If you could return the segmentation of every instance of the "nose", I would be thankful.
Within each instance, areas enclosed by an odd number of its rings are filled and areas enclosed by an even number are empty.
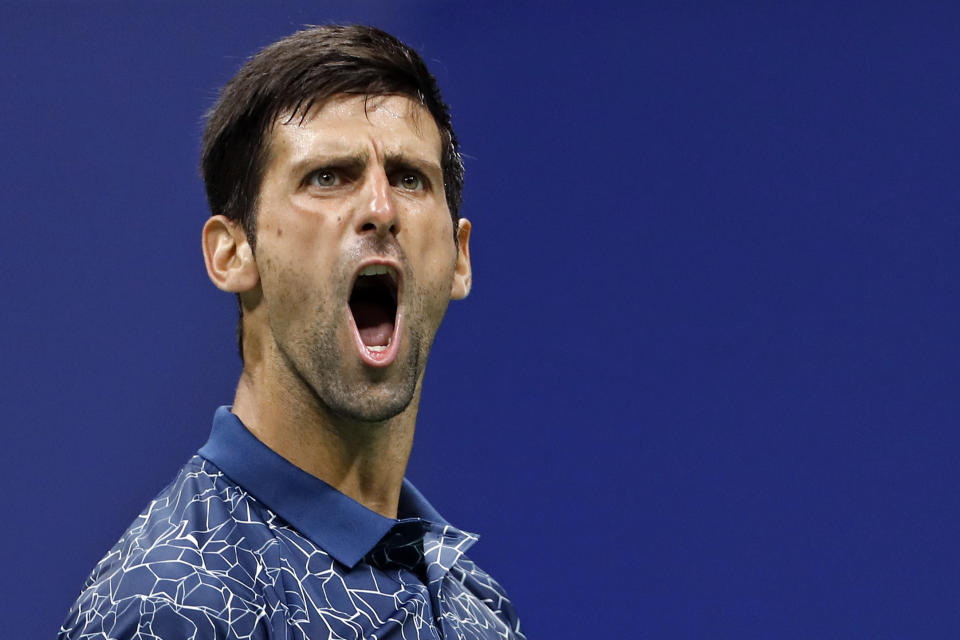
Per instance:
[[[366,200],[361,206],[361,211],[357,221],[357,233],[373,233],[378,236],[395,235],[399,232],[399,219],[393,198],[392,189],[389,179],[385,172],[379,168],[368,174],[368,183],[365,190]]]

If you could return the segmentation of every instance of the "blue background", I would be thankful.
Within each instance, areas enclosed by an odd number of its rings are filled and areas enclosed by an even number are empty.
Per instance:
[[[196,167],[204,111],[246,56],[306,23],[369,21],[417,47],[439,79],[468,159],[464,214],[473,220],[474,293],[452,306],[430,361],[410,476],[453,523],[484,536],[471,555],[508,587],[531,638],[957,638],[960,634],[958,363],[960,12],[948,3],[709,3],[421,3],[63,3],[0,4],[0,149],[0,266],[2,273],[0,398],[3,420],[2,608],[5,638],[52,637],[90,569],[137,513],[206,437],[215,406],[230,403],[237,375],[234,300],[207,283],[199,248],[199,230],[208,213]]]

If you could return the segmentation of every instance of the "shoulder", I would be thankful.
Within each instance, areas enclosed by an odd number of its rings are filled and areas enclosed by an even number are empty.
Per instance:
[[[519,619],[515,606],[500,583],[466,556],[461,556],[451,571],[451,576],[493,613],[493,615],[507,626],[518,640],[522,640],[526,637],[521,630]]]
[[[180,471],[177,477],[146,508],[90,574],[61,631],[61,640],[110,637],[138,639],[251,637],[260,620],[276,573],[266,569],[267,558],[277,543],[269,521],[271,514],[206,460],[195,455]]]

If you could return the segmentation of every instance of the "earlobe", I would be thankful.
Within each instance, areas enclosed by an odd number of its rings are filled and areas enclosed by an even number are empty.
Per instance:
[[[202,235],[202,247],[207,273],[213,284],[222,290],[234,293],[242,293],[255,287],[259,281],[259,274],[254,256],[242,226],[220,214],[208,219],[203,228]]]
[[[458,253],[451,293],[451,299],[463,299],[469,294],[472,283],[472,270],[469,251],[469,242],[472,225],[468,219],[460,218],[457,232],[458,244]]]

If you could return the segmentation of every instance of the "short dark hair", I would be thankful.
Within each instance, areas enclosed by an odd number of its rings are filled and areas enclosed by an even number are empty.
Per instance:
[[[268,155],[271,130],[281,115],[304,117],[313,105],[321,105],[336,94],[377,95],[404,95],[416,100],[430,112],[441,134],[441,163],[446,201],[454,223],[454,242],[462,196],[464,170],[448,107],[443,101],[435,78],[415,51],[389,34],[374,27],[358,25],[322,25],[301,30],[263,49],[251,58],[224,87],[208,115],[203,140],[201,168],[212,215],[221,214],[240,223],[251,245],[255,249],[257,201]]]

